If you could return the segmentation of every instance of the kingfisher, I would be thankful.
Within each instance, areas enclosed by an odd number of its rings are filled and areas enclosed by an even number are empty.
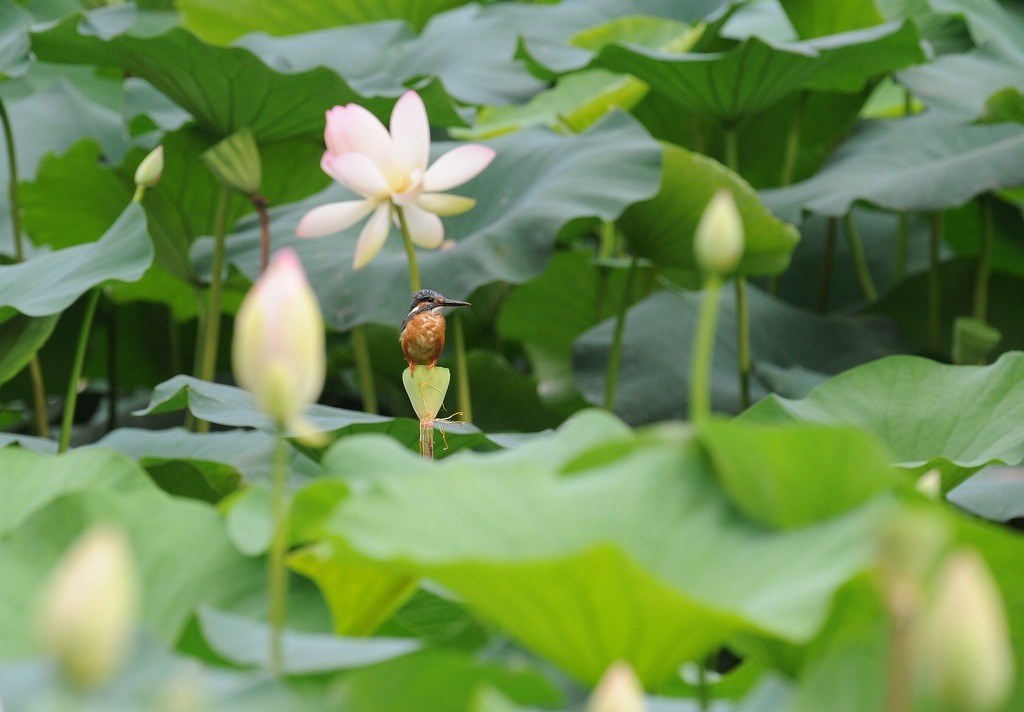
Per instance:
[[[446,321],[441,312],[443,308],[469,306],[468,302],[447,299],[438,292],[428,289],[421,289],[413,294],[410,312],[402,323],[400,341],[405,359],[409,364],[411,373],[416,365],[425,365],[429,368],[433,368],[442,352],[445,340]]]

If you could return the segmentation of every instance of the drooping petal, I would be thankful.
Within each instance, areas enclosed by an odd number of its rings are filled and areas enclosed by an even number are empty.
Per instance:
[[[425,172],[429,155],[430,136],[427,116],[423,101],[415,91],[409,90],[395,104],[391,117],[390,126],[391,135],[396,149],[405,162],[407,172],[417,169]]]
[[[301,237],[320,237],[341,231],[355,224],[369,213],[378,205],[378,201],[368,200],[354,200],[326,204],[312,209],[301,218],[296,228],[296,236]]]
[[[390,229],[391,204],[386,202],[379,205],[361,232],[357,242],[354,258],[354,269],[358,269],[366,265],[381,249],[386,239]]]
[[[487,167],[496,155],[494,150],[486,146],[475,144],[471,144],[458,147],[446,153],[436,160],[428,169],[424,177],[424,189],[429,192],[441,192],[464,183],[477,175]]]
[[[414,205],[403,208],[406,221],[412,242],[417,245],[429,249],[439,248],[444,239],[444,229],[440,218],[434,214],[421,209]]]
[[[382,199],[392,193],[391,188],[379,169],[372,159],[366,155],[361,153],[351,152],[339,155],[325,153],[321,162],[322,169],[334,179],[351,190],[367,198],[374,199]]]
[[[451,216],[463,213],[473,208],[477,202],[473,199],[455,195],[440,193],[423,193],[416,202],[420,208],[440,216]]]
[[[401,189],[405,180],[404,162],[396,148],[390,134],[381,122],[370,112],[362,106],[350,104],[346,108],[340,130],[343,138],[340,143],[346,148],[346,152],[356,152],[364,154],[376,165],[379,171],[395,189]]]

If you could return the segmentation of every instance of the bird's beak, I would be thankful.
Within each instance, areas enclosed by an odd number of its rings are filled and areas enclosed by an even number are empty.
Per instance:
[[[472,305],[468,302],[455,300],[452,300],[445,298],[439,306],[446,307],[455,307],[468,306]]]

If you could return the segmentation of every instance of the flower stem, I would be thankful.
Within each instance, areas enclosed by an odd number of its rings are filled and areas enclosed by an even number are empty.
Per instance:
[[[457,380],[458,408],[462,415],[462,420],[466,422],[472,422],[472,406],[468,370],[468,364],[466,352],[462,314],[457,311],[452,315],[454,322],[455,370]]]
[[[398,219],[409,264],[410,284],[411,292],[415,292],[421,289],[421,284],[419,271],[414,246],[405,216],[402,208],[396,205],[395,209]]]
[[[894,281],[902,281],[906,275],[906,267],[908,250],[909,230],[909,214],[905,211],[901,211],[899,217],[894,270]]]
[[[7,157],[9,180],[8,188],[11,220],[16,262],[24,262],[24,250],[20,214],[20,192],[18,184],[18,172],[13,133],[9,116],[1,96],[0,99],[0,123],[2,127]],[[42,438],[49,437],[49,427],[46,404],[46,392],[38,353],[32,355],[29,365],[33,396],[33,405],[35,413],[37,435]]]
[[[697,329],[693,344],[690,391],[690,422],[695,423],[710,416],[710,390],[711,370],[716,324],[722,284],[721,277],[713,273],[707,275],[698,318]]]
[[[610,412],[613,411],[621,359],[621,348],[628,306],[631,301],[638,263],[638,257],[634,255],[627,273],[626,282],[616,318],[616,322],[609,357],[606,379],[606,386],[603,407]]]
[[[991,265],[991,255],[994,232],[993,225],[992,198],[986,194],[979,197],[980,227],[980,243],[973,304],[973,317],[979,321],[985,322],[987,317],[988,288]]]
[[[782,170],[780,177],[780,186],[787,186],[792,182],[801,142],[802,125],[807,101],[808,93],[804,91],[799,94],[798,102],[788,131]]]
[[[278,428],[272,464],[272,486],[271,499],[272,537],[269,554],[267,575],[268,585],[268,616],[271,628],[269,657],[272,674],[280,675],[283,670],[283,634],[287,605],[288,573],[284,562],[288,546],[288,452],[288,445],[282,428]]]
[[[819,285],[816,306],[817,313],[822,314],[826,313],[828,308],[829,291],[836,244],[837,218],[830,217],[827,223],[825,249],[823,253],[819,281]]]
[[[419,452],[422,459],[430,460],[434,460],[434,433],[433,418],[428,419],[421,419],[419,433]]]
[[[739,370],[740,396],[741,409],[746,409],[750,404],[750,376],[752,368],[751,360],[749,334],[749,316],[746,295],[746,277],[742,275],[737,275],[735,280],[737,323],[738,366]],[[727,124],[724,128],[724,150],[726,166],[733,172],[738,173],[738,135],[735,125]]]
[[[101,292],[101,288],[97,286],[92,288],[88,296],[80,327],[78,340],[67,387],[59,441],[58,452],[62,453],[68,451],[77,401],[78,386],[83,368],[90,330]]]
[[[371,358],[368,345],[365,325],[360,324],[353,327],[351,334],[351,340],[362,404],[364,412],[375,414],[379,413],[379,408],[375,389]]]
[[[911,638],[912,634],[910,622],[906,617],[891,612],[890,619],[888,672],[886,690],[886,712],[909,712],[913,709],[912,676],[913,655]]]
[[[226,239],[228,207],[230,193],[227,186],[222,186],[219,193],[215,222],[214,246],[211,269],[211,278],[208,301],[203,325],[202,348],[198,370],[198,378],[212,383],[215,377],[217,357],[219,349],[219,334],[221,310],[225,244]],[[199,420],[197,426],[199,433],[209,430],[209,424]]]
[[[261,246],[261,265],[260,272],[261,274],[266,271],[269,262],[270,246],[270,236],[268,208],[268,203],[266,198],[259,193],[255,193],[250,196],[252,203],[256,210],[260,224]]]
[[[870,272],[863,246],[856,228],[851,210],[844,218],[844,225],[847,238],[850,246],[859,283],[866,299],[870,302],[877,300],[877,291]]]
[[[746,278],[738,274],[735,279],[737,326],[737,336],[740,388],[740,408],[744,410],[751,405],[750,382],[752,367],[749,332],[749,312],[747,300],[747,285]]]
[[[941,346],[940,326],[941,312],[941,298],[939,274],[939,251],[944,231],[944,221],[942,211],[936,211],[932,214],[931,225],[928,282],[928,341],[931,348],[935,353],[939,353]]]

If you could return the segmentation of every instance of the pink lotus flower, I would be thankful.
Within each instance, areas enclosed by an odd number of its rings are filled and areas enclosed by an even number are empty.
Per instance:
[[[408,91],[396,103],[391,116],[390,131],[369,111],[359,105],[336,106],[326,113],[325,150],[320,166],[332,178],[359,195],[362,199],[327,204],[310,210],[299,222],[295,233],[301,237],[318,237],[344,230],[370,215],[359,236],[355,252],[354,267],[358,269],[368,263],[382,248],[393,221],[398,221],[400,210],[412,242],[421,247],[436,250],[444,241],[444,228],[439,216],[456,215],[473,208],[475,200],[443,192],[467,181],[479,174],[495,157],[494,149],[475,144],[463,145],[444,154],[428,167],[430,137],[425,105],[415,91]]]

